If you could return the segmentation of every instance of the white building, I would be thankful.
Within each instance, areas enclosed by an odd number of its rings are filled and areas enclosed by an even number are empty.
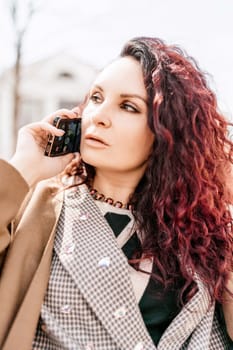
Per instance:
[[[72,108],[82,101],[97,73],[97,69],[89,65],[82,63],[78,59],[65,54],[60,54],[55,56],[51,57],[24,67],[22,69],[20,88],[20,114],[19,127],[25,124],[33,121],[40,120],[43,116],[47,115],[60,108]],[[7,159],[12,155],[13,151],[12,125],[13,121],[13,88],[14,84],[13,79],[12,70],[7,70],[0,78],[0,157]]]

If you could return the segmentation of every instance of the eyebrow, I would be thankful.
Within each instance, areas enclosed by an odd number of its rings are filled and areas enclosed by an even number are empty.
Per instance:
[[[147,105],[148,105],[148,101],[140,95],[136,94],[120,94],[120,97],[125,98],[137,98],[141,100]],[[103,92],[104,91],[102,87],[99,85],[94,85],[95,88],[97,88]]]
[[[129,98],[127,97],[133,98],[137,98],[141,100],[142,100],[147,106],[148,102],[146,99],[139,95],[135,94],[121,94],[120,96],[124,98]]]

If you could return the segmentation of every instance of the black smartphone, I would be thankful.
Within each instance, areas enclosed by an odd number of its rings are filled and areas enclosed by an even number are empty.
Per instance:
[[[60,136],[56,136],[50,135],[46,146],[44,154],[47,156],[52,157],[64,155],[68,153],[80,152],[81,129],[81,118],[70,119],[58,116],[54,120],[53,125],[60,129],[65,131],[64,135]]]

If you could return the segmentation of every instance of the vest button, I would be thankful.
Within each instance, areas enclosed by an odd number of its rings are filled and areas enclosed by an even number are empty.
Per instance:
[[[69,314],[71,312],[72,308],[72,306],[67,304],[63,305],[60,307],[60,312],[64,314]]]
[[[123,306],[121,307],[114,312],[114,317],[117,319],[125,317],[126,313],[126,311],[127,311],[125,306]]]
[[[133,350],[145,350],[144,344],[142,342],[138,342],[134,348]]]
[[[104,268],[108,268],[110,265],[110,257],[105,257],[101,259],[98,263],[98,267]]]

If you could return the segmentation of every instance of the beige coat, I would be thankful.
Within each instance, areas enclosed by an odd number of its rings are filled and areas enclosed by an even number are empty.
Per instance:
[[[56,225],[61,211],[63,200],[63,194],[58,183],[54,180],[44,181],[39,184],[33,194],[28,205],[28,187],[17,171],[5,162],[0,160],[0,258],[3,266],[0,279],[0,349],[5,350],[19,349],[20,343],[20,350],[29,350],[33,340],[49,278],[51,258],[53,249]],[[205,287],[197,280],[199,290],[189,303],[189,310],[184,308],[167,329],[159,342],[157,349],[162,350],[170,350],[181,349],[184,341],[192,336],[188,346],[183,348],[196,350],[219,349],[227,349],[224,336],[214,317],[214,306],[209,307],[209,297]],[[141,333],[144,338],[146,346],[142,347],[140,342],[136,344],[132,338],[123,340],[117,329],[112,324],[112,315],[106,314],[106,308],[102,308],[102,314],[98,314],[98,318],[105,320],[105,328],[114,340],[114,344],[118,344],[118,349],[134,350],[138,349],[155,349],[142,321],[137,305],[137,292],[142,293],[141,280],[132,273],[128,273],[132,281],[128,281],[127,276],[120,276],[124,282],[115,293],[120,296],[129,297],[130,308],[133,312],[131,320],[126,318],[121,320],[119,325],[126,334],[132,334]],[[83,304],[86,300],[93,306],[93,310],[101,310],[100,306],[105,302],[108,303],[108,307],[113,310],[114,302],[104,287],[98,296],[90,292],[89,283],[91,287],[90,272],[94,274],[96,279],[95,284],[100,290],[102,286],[100,278],[91,266],[89,271],[83,268],[80,263],[80,271],[75,270],[69,274],[81,274],[83,289]],[[93,221],[87,233],[89,238],[86,244],[84,240],[81,254],[83,258],[93,256],[92,251],[96,248],[96,244],[91,245],[95,232],[95,219],[100,220],[98,215],[93,217]],[[110,237],[109,243],[102,242],[108,249],[109,256],[116,256],[126,275],[127,273],[127,265],[121,252]],[[11,237],[7,228],[12,221],[17,228],[16,232]],[[113,277],[117,272],[117,265],[111,273]],[[87,197],[87,205],[93,205]],[[105,300],[101,299],[101,295],[105,293]],[[101,250],[101,242],[97,241],[100,246],[99,254]],[[64,261],[68,268],[70,264]],[[143,289],[147,286],[144,280],[144,285]],[[103,229],[108,230],[103,224]]]
[[[1,200],[0,207],[0,253],[1,261],[3,261],[6,248],[10,246],[5,261],[3,270],[1,271],[0,288],[0,347],[5,350],[7,349],[12,350],[17,349],[20,343],[20,349],[30,349],[37,323],[45,291],[48,283],[49,273],[55,228],[62,202],[57,200],[51,193],[58,191],[58,186],[54,183],[51,188],[45,187],[43,190],[43,183],[37,188],[23,218],[20,222],[16,235],[14,237],[10,237],[7,227],[11,221],[15,218],[23,201],[29,190],[24,180],[13,168],[3,161],[0,161],[0,196]]]

